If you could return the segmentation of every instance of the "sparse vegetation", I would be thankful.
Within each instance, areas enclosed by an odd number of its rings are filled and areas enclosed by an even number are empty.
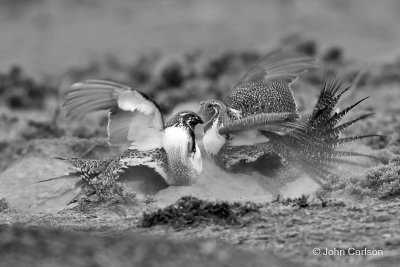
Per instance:
[[[372,191],[375,190],[377,195],[380,199],[384,199],[392,197],[400,197],[400,156],[397,156],[390,160],[388,165],[382,165],[372,168],[366,173],[365,184],[364,186]]]
[[[98,201],[119,204],[132,204],[136,203],[136,196],[134,193],[128,192],[123,184],[119,182],[112,182],[114,183],[104,184],[100,183],[88,188],[84,190],[86,194],[90,196],[91,194],[95,193],[97,197]]]
[[[215,202],[198,199],[194,197],[187,196],[181,198],[174,204],[151,213],[144,213],[141,222],[141,227],[151,227],[157,225],[167,225],[175,228],[194,227],[202,223],[212,223],[222,225],[238,225],[241,221],[241,217],[250,213],[259,212],[260,205],[251,202],[245,203],[238,202],[234,203],[230,203],[223,201],[217,201]]]
[[[46,81],[38,82],[34,79],[26,75],[21,67],[15,66],[10,69],[8,73],[0,73],[0,89],[1,103],[12,109],[44,109],[46,98],[57,96],[57,90]]]
[[[5,198],[1,198],[0,201],[0,212],[3,212],[9,209],[9,205]]]
[[[335,195],[348,194],[361,197],[367,196],[371,197],[375,197],[379,199],[386,199],[394,197],[400,197],[400,171],[399,156],[396,156],[391,159],[387,165],[381,165],[371,168],[366,172],[365,177],[348,177],[330,176],[328,180],[322,186],[317,195],[324,196],[334,193]]]
[[[279,194],[277,199],[272,202],[277,203],[284,205],[285,206],[289,205],[293,206],[297,206],[300,208],[306,208],[310,206],[309,201],[309,195],[304,195],[304,194],[297,198],[286,198],[281,200]]]

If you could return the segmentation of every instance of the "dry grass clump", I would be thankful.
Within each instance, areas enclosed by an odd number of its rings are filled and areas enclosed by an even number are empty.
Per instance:
[[[82,188],[83,192],[87,195],[77,200],[78,205],[76,207],[78,211],[83,212],[90,210],[92,206],[115,204],[137,204],[137,198],[135,192],[130,192],[126,189],[122,183],[118,182],[107,184],[83,185]]]
[[[330,176],[326,182],[317,193],[317,195],[322,196],[332,195],[332,193],[343,194],[343,193],[361,197],[366,196],[382,199],[386,199],[396,197],[400,197],[400,156],[396,156],[391,159],[387,165],[381,165],[370,168],[362,178],[356,177],[348,177]]]
[[[241,217],[249,213],[258,212],[261,206],[251,202],[239,203],[240,202],[229,203],[225,201],[208,201],[189,196],[186,196],[181,198],[174,204],[151,213],[144,213],[142,218],[141,225],[143,227],[151,227],[157,225],[168,225],[174,228],[183,228],[185,227],[196,226],[202,223],[212,223],[222,225],[229,225],[240,224],[241,221]]]
[[[392,197],[396,197],[400,196],[400,156],[397,156],[390,160],[388,165],[382,165],[372,168],[366,173],[365,182],[365,187],[369,188],[371,191],[376,192],[377,198],[384,199]]]
[[[278,195],[278,198],[271,203],[278,203],[285,206],[297,206],[300,208],[306,208],[310,206],[309,197],[309,195],[305,195],[303,193],[300,197],[296,198],[290,198],[280,199],[280,195]]]
[[[1,198],[0,201],[0,212],[3,212],[9,209],[9,205],[5,198]]]

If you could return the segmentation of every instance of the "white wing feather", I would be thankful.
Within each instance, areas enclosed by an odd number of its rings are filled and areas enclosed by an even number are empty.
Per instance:
[[[161,132],[164,127],[164,122],[159,108],[155,102],[142,93],[131,88],[114,82],[99,80],[89,80],[73,84],[70,89],[65,95],[64,108],[68,117],[73,118],[80,117],[89,112],[100,110],[109,110],[108,134],[109,142],[112,144],[132,143],[132,146],[144,148],[149,148],[161,147]]]

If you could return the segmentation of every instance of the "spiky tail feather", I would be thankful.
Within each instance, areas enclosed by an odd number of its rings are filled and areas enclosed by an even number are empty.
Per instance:
[[[47,179],[40,180],[34,183],[40,183],[56,180],[63,179],[74,178],[78,178],[80,177],[79,174],[73,173],[68,173],[66,174],[61,176],[49,178]]]
[[[67,205],[74,202],[83,194],[82,187],[86,182],[81,176],[81,174],[77,172],[72,173],[68,173],[64,175],[56,177],[45,179],[35,182],[36,184],[41,183],[57,180],[66,179],[77,179],[71,188],[67,188],[61,187],[51,190],[53,191],[48,191],[39,195],[38,198],[40,204],[51,201],[55,199],[60,199],[66,195],[71,193],[72,197],[66,202]]]
[[[61,179],[67,179],[74,178],[78,179],[75,186],[80,186],[84,184],[89,183],[96,177],[106,170],[107,166],[114,160],[109,158],[99,159],[70,158],[66,158],[56,157],[56,159],[66,161],[71,164],[74,170],[64,175],[57,177],[50,178],[38,181],[37,183],[47,182],[49,181]]]
[[[81,179],[85,176],[81,174],[83,173],[77,172],[71,172],[64,175],[56,177],[49,178],[37,181],[37,182],[34,183],[42,183],[56,180],[67,179],[77,179],[77,181],[75,183],[74,187],[77,188],[85,184],[86,180],[85,179]]]
[[[338,164],[350,164],[361,165],[358,163],[345,159],[349,157],[361,156],[379,160],[378,158],[369,155],[347,151],[338,151],[337,148],[348,143],[365,138],[377,137],[381,135],[363,135],[340,138],[341,133],[357,122],[365,119],[372,115],[372,113],[362,115],[346,123],[338,124],[350,111],[364,101],[367,97],[360,100],[339,112],[335,112],[334,110],[341,97],[350,89],[350,86],[344,86],[336,77],[335,73],[325,73],[321,93],[312,113],[306,122],[302,123],[287,123],[283,126],[293,129],[290,132],[283,135],[270,131],[263,132],[270,140],[270,144],[276,153],[277,153],[286,161],[288,166],[292,166],[298,168],[307,173],[316,180],[320,182],[334,171]]]

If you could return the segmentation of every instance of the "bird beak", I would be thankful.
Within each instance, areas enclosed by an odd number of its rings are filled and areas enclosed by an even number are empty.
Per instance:
[[[203,124],[204,123],[201,117],[199,116],[198,116],[195,121],[195,122],[199,124]]]
[[[197,123],[203,124],[205,120],[205,114],[200,111],[196,112],[199,114],[199,119],[198,117],[199,122]]]

